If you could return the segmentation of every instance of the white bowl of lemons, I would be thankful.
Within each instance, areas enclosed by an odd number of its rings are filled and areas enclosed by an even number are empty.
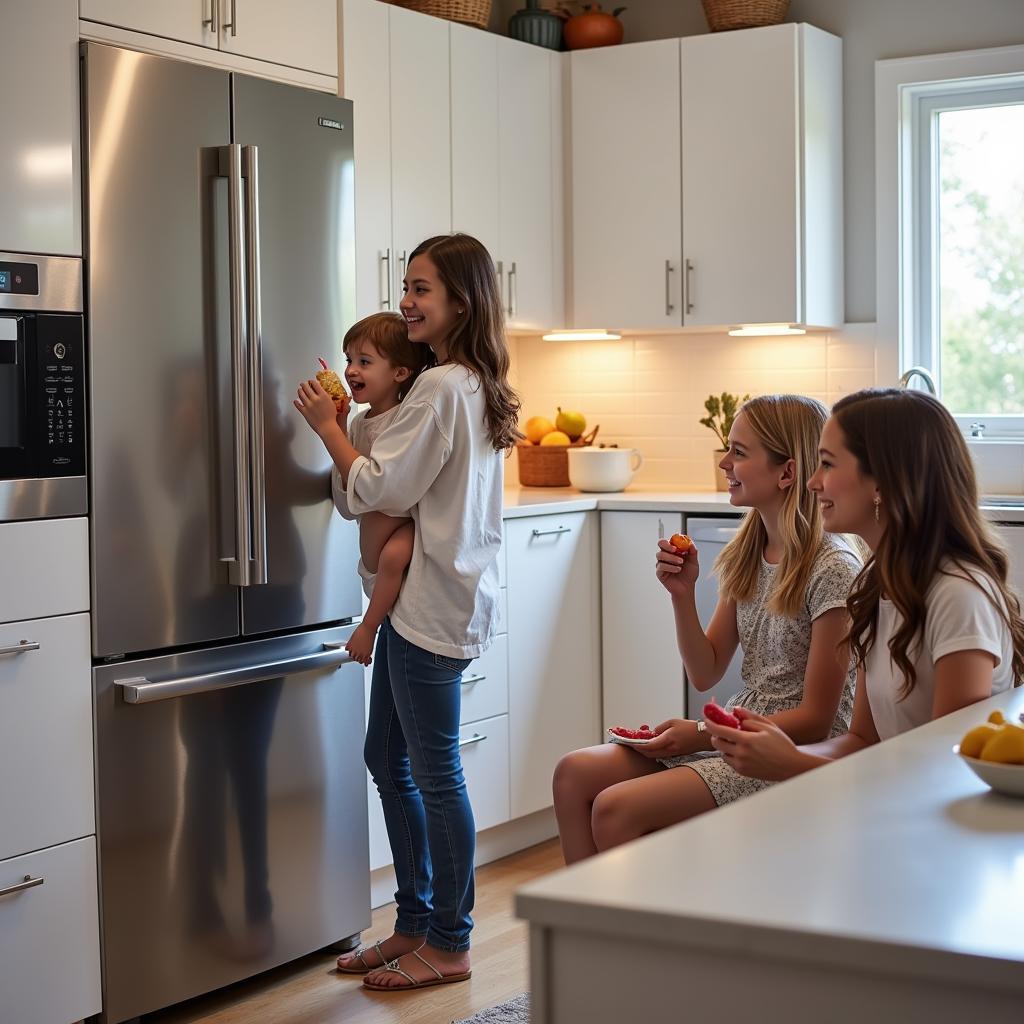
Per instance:
[[[993,711],[986,722],[969,730],[953,750],[968,767],[993,790],[1002,794],[1024,798],[1024,726],[1006,721],[1001,711]]]

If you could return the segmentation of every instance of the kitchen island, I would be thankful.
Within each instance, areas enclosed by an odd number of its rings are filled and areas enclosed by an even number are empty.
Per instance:
[[[625,1020],[745,1019],[760,1022],[825,1021],[834,1024],[905,1022],[1018,1022],[1024,1019],[1024,800],[995,795],[950,750],[966,730],[998,707],[1010,718],[1024,711],[1024,690],[1003,694],[743,800],[532,883],[517,893],[517,914],[530,922],[532,1024],[620,1024]]]

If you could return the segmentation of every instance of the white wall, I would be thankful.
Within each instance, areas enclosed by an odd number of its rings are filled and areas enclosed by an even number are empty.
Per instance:
[[[874,127],[874,62],[879,59],[984,48],[1024,43],[1024,0],[791,0],[787,21],[808,22],[844,39],[845,294],[847,322],[875,322],[875,298]],[[700,0],[622,0],[628,6],[622,17],[626,43],[704,33],[708,31]],[[521,0],[498,0],[491,22],[506,27],[509,16],[523,5]]]

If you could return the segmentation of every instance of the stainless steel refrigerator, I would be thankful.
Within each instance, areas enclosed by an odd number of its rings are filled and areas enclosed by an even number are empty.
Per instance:
[[[336,355],[354,310],[352,107],[345,99],[93,43],[82,45],[86,250],[94,677],[105,1020],[127,1020],[352,937],[370,923],[365,771],[362,764],[363,674],[342,649],[361,610],[356,533],[332,510],[327,453],[290,404],[298,381],[314,374],[317,355]]]

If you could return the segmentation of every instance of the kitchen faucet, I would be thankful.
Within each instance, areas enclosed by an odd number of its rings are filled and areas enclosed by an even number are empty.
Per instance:
[[[932,395],[936,395],[937,391],[934,379],[928,370],[923,367],[915,366],[910,368],[901,375],[899,379],[899,387],[903,389],[908,389],[909,381],[915,376],[921,377],[925,384],[927,389]]]

